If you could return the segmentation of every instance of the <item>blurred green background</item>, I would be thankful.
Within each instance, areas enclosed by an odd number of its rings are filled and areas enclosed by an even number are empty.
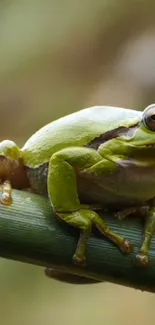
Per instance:
[[[1,0],[0,5],[0,109],[1,125],[0,140],[8,138],[14,140],[21,146],[32,133],[45,124],[56,118],[88,106],[99,105],[107,105],[120,106],[141,109],[155,101],[155,2],[150,0],[145,1],[107,0],[84,0],[80,1],[70,0],[59,1],[49,0]],[[23,324],[57,324],[72,325],[99,324],[121,325],[154,323],[155,319],[154,307],[155,299],[154,295],[106,283],[81,287],[60,283],[46,278],[42,268],[7,260],[0,259],[0,323],[4,325]]]

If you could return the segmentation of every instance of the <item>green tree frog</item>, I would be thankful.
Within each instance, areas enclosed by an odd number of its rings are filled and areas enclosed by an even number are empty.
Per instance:
[[[92,227],[96,227],[102,234],[116,244],[123,253],[130,253],[133,249],[133,245],[125,238],[109,229],[103,218],[98,213],[97,209],[112,209],[117,207],[116,217],[123,218],[146,207],[146,224],[143,242],[136,257],[138,264],[144,266],[148,265],[148,257],[150,244],[155,228],[155,209],[154,205],[155,189],[155,104],[147,107],[143,112],[119,107],[101,106],[90,107],[58,119],[45,126],[32,135],[21,149],[15,143],[9,140],[5,140],[0,143],[0,175],[2,191],[1,204],[12,204],[11,188],[22,189],[30,189],[35,193],[48,196],[52,207],[59,218],[80,230],[80,235],[76,250],[73,256],[73,263],[83,266],[86,264],[86,251],[87,241],[92,232]]]

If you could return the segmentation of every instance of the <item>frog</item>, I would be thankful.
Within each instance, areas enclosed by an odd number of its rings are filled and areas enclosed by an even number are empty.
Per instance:
[[[142,110],[136,110],[129,108],[106,106],[94,106],[85,108],[54,120],[37,130],[21,148],[13,140],[4,140],[0,142],[0,176],[2,193],[0,200],[1,204],[8,205],[13,204],[12,189],[29,189],[36,194],[46,196],[49,200],[51,208],[54,210],[56,218],[79,230],[79,236],[76,248],[72,258],[73,264],[83,267],[87,265],[87,243],[95,227],[105,238],[115,245],[123,254],[130,254],[134,249],[133,244],[126,238],[110,229],[104,219],[104,213],[100,216],[99,210],[113,209],[117,208],[114,215],[117,219],[121,219],[145,210],[145,226],[142,243],[135,257],[138,266],[148,266],[150,245],[155,229],[155,208],[154,204],[155,192],[155,104],[151,104]]]

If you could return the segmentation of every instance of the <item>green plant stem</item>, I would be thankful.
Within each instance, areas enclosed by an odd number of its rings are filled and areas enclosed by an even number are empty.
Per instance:
[[[82,268],[74,266],[72,262],[72,258],[77,244],[79,233],[76,229],[69,227],[65,224],[57,220],[55,215],[50,206],[48,199],[36,195],[28,192],[13,190],[13,204],[9,206],[0,205],[0,256],[2,257],[46,267],[54,268],[58,270],[88,278],[98,281],[106,281],[150,292],[155,292],[155,238],[152,240],[150,252],[150,265],[146,268],[140,268],[135,266],[134,261],[135,255],[138,251],[141,243],[143,230],[143,224],[137,218],[128,218],[122,221],[118,221],[109,215],[104,213],[104,217],[111,229],[129,239],[134,245],[134,252],[128,255],[124,255],[114,244],[95,232],[89,240],[87,247],[87,268]]]

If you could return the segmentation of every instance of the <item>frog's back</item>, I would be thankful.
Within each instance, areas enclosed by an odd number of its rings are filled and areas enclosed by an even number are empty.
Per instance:
[[[94,106],[63,117],[46,125],[29,138],[22,149],[24,153],[24,162],[26,166],[33,167],[37,167],[49,161],[49,160],[53,153],[57,152],[57,151],[66,147],[77,146],[82,146],[86,145],[90,142],[96,137],[98,137],[106,132],[121,126],[128,126],[127,123],[131,124],[139,121],[141,117],[142,112],[117,107],[103,106]]]

